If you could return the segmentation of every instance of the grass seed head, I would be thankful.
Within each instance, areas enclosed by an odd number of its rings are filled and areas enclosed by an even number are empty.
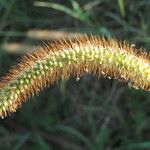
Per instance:
[[[74,40],[63,40],[48,44],[42,47],[37,48],[37,50],[29,53],[23,57],[16,67],[12,68],[7,75],[2,78],[0,84],[0,116],[4,117],[11,113],[11,112],[15,112],[17,108],[21,106],[23,102],[30,98],[29,97],[39,93],[43,88],[52,84],[61,78],[68,79],[72,73],[73,74],[80,78],[81,75],[88,73],[95,75],[99,77],[104,76],[111,78],[115,78],[128,83],[132,86],[136,88],[141,88],[145,90],[150,91],[150,55],[142,50],[138,52],[133,46],[126,42],[118,41],[114,39],[108,39],[102,38],[95,36],[89,36],[89,37],[85,35]]]

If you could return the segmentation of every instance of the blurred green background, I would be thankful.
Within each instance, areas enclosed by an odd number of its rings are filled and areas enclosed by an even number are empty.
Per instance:
[[[150,150],[150,94],[141,90],[136,90],[125,84],[112,79],[102,78],[101,80],[87,74],[78,80],[74,76],[67,81],[62,80],[41,92],[39,96],[32,98],[29,102],[24,104],[16,113],[0,121],[0,150]],[[43,41],[52,41],[59,38],[70,36],[76,32],[92,34],[96,34],[100,36],[113,37],[120,39],[125,39],[132,43],[137,45],[137,48],[144,47],[150,50],[150,0],[49,0],[45,1],[25,0],[0,0],[0,75],[2,76],[9,70],[10,66],[15,65],[20,57],[29,50],[33,49],[38,45],[42,45]]]

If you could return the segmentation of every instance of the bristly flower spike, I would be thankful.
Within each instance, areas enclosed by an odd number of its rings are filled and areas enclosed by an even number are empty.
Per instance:
[[[88,36],[84,35],[73,40],[62,40],[37,48],[37,50],[29,53],[23,57],[18,65],[9,71],[8,75],[2,78],[0,85],[0,116],[4,117],[13,112],[25,102],[29,97],[39,93],[43,88],[52,84],[61,78],[65,79],[69,78],[71,74],[75,75],[78,77],[86,73],[92,74],[98,76],[98,77],[105,76],[117,79],[128,83],[134,87],[143,89],[150,92],[150,55],[144,51],[138,51],[131,45],[126,42],[121,42],[114,39],[108,39],[102,38],[95,36]]]

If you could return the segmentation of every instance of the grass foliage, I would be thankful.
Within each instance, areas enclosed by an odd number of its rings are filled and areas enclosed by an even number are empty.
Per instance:
[[[36,150],[124,150],[149,150],[150,148],[150,99],[150,94],[141,90],[128,89],[126,85],[118,82],[112,79],[102,79],[98,80],[94,77],[86,75],[80,79],[71,78],[68,82],[62,80],[48,89],[46,89],[37,97],[27,103],[16,113],[10,117],[0,121],[0,149],[7,150],[23,150],[27,149]],[[131,42],[144,47],[150,50],[150,22],[149,18],[150,0],[87,0],[89,1],[81,0],[54,0],[37,1],[33,0],[0,0],[0,46],[0,76],[7,72],[9,67],[16,62],[16,58],[20,58],[15,54],[8,54],[2,47],[3,44],[9,42],[35,42],[35,40],[27,37],[26,32],[30,29],[57,29],[65,31],[76,31],[84,33],[95,33],[99,35],[112,36],[122,39],[127,39]],[[42,44],[39,40],[37,44]]]

